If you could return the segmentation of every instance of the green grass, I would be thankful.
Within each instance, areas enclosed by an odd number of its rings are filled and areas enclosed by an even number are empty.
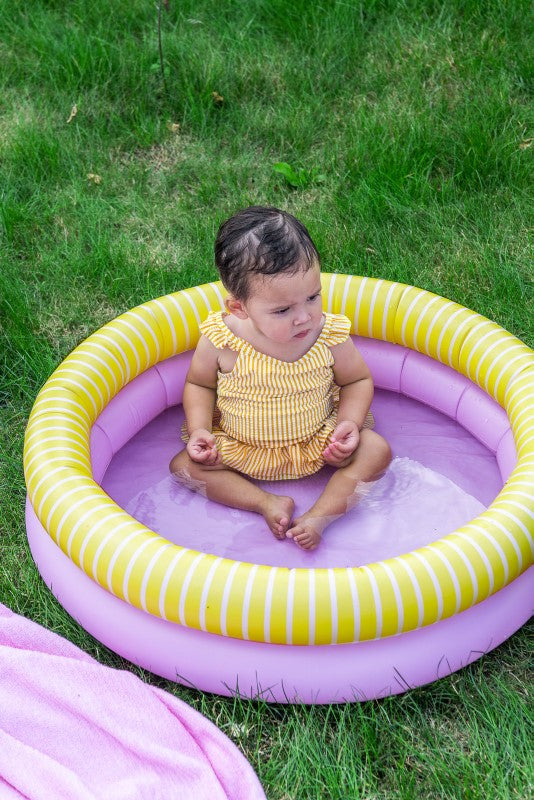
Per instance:
[[[448,297],[491,317],[532,346],[532,165],[533,145],[531,7],[527,1],[468,0],[289,3],[281,0],[170,1],[162,20],[167,93],[159,73],[155,3],[143,0],[109,3],[98,0],[4,2],[0,7],[0,571],[0,599],[11,608],[59,632],[107,664],[128,668],[183,698],[214,720],[249,756],[271,799],[528,798],[533,794],[532,720],[527,711],[532,646],[526,628],[480,662],[431,686],[394,699],[329,708],[282,707],[217,698],[174,686],[128,665],[82,631],[44,588],[28,552],[23,521],[24,487],[21,458],[24,429],[36,393],[59,361],[93,330],[138,302],[213,278],[212,242],[219,222],[235,210],[251,203],[279,204],[304,220],[320,248],[324,270],[363,274],[415,284]],[[282,160],[312,176],[304,187],[293,190],[272,168]],[[216,105],[212,91],[225,99]],[[67,123],[74,103],[78,113]]]

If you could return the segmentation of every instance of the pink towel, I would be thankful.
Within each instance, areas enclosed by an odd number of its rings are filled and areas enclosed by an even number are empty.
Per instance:
[[[0,799],[5,800],[147,800],[220,800],[259,800],[265,796],[254,772],[244,757],[226,736],[202,715],[168,693],[145,684],[132,674],[103,666],[69,642],[34,623],[15,614],[0,603]]]

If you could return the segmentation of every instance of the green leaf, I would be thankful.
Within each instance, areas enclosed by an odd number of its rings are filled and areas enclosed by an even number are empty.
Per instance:
[[[287,162],[278,162],[273,165],[273,170],[284,177],[291,186],[297,188],[303,185],[301,171],[300,169],[298,174]]]

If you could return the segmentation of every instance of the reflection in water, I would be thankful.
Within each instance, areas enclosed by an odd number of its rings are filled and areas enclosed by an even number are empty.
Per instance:
[[[125,510],[141,522],[177,544],[238,560],[291,567],[355,566],[398,555],[429,543],[451,532],[480,514],[486,507],[446,477],[407,457],[395,458],[383,478],[363,487],[357,505],[329,527],[318,550],[311,553],[301,551],[292,541],[276,541],[260,516],[249,512],[223,507],[188,489],[168,476],[139,493],[127,503]],[[298,514],[311,505],[324,486],[330,473],[325,469],[311,479],[263,484],[266,489],[281,494],[292,494],[296,501]]]

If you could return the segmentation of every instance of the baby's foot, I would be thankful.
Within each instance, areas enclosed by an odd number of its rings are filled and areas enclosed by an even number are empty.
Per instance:
[[[286,538],[292,538],[299,547],[306,550],[313,550],[317,548],[321,540],[322,533],[329,520],[318,517],[311,517],[305,514],[301,517],[296,519],[291,527],[286,531]]]
[[[295,505],[294,500],[288,496],[273,495],[269,494],[261,511],[262,514],[270,529],[276,538],[282,540],[286,537],[286,533],[290,525]]]

